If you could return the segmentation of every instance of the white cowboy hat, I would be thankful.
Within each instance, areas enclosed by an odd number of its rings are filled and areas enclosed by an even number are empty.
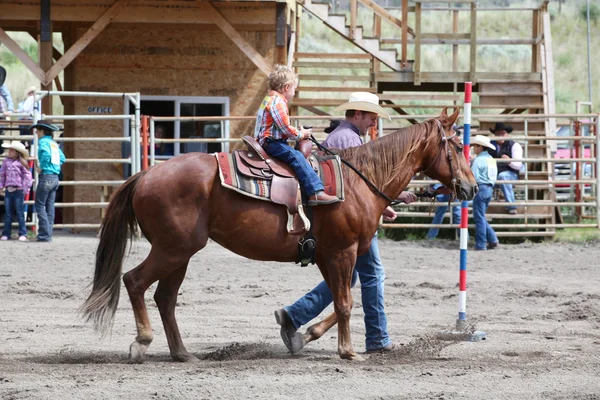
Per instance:
[[[482,135],[476,135],[471,141],[471,145],[475,144],[480,145],[483,147],[486,147],[490,149],[495,150],[495,146],[491,143],[490,138],[487,137]]]
[[[26,89],[25,89],[24,93],[24,97],[28,97],[29,93],[31,92],[35,92],[37,90],[36,86],[31,86]]]
[[[17,150],[27,161],[29,155],[28,151],[25,146],[21,142],[17,141],[13,141],[9,144],[3,143],[2,146],[4,148]]]
[[[333,111],[335,112],[349,110],[354,110],[370,112],[378,114],[381,117],[391,120],[391,118],[387,112],[379,105],[379,97],[373,93],[365,92],[354,92],[350,94],[349,101],[338,106]]]

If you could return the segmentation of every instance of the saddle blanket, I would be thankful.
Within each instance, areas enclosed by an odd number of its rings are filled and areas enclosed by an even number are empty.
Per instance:
[[[236,191],[247,196],[266,201],[270,201],[271,193],[271,179],[264,179],[252,178],[241,174],[237,168],[235,158],[231,153],[215,153],[219,169],[219,175],[222,186]],[[344,199],[344,187],[341,164],[339,157],[335,156],[324,155],[314,151],[311,156],[315,158],[318,162],[319,167],[317,172],[323,183],[325,193],[337,196],[342,202]]]

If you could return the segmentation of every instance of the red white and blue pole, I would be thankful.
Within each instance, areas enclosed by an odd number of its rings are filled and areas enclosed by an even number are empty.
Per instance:
[[[468,232],[468,201],[462,201],[461,208],[460,235],[460,264],[458,304],[459,308],[457,324],[457,330],[461,331],[465,329],[467,320],[466,311],[466,298],[467,276],[467,254]],[[464,106],[463,111],[464,115],[463,142],[464,155],[468,163],[470,159],[470,140],[471,118],[471,110],[472,82],[465,82],[464,89]]]

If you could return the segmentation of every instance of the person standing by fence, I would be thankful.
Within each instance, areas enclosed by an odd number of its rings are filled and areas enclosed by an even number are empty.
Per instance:
[[[56,194],[59,184],[59,175],[61,171],[61,167],[65,160],[65,156],[53,138],[53,132],[58,131],[59,128],[41,119],[37,124],[30,126],[29,131],[36,129],[39,140],[38,149],[38,159],[39,177],[35,199],[35,208],[39,221],[39,226],[37,238],[37,242],[50,242],[52,239],[52,235],[55,213],[55,208],[54,206]]]
[[[501,123],[496,123],[494,128],[489,130],[496,136],[495,140],[491,143],[494,147],[490,153],[494,158],[501,159],[521,159],[523,156],[523,148],[519,143],[511,140],[505,140],[513,130],[512,126]],[[518,180],[520,171],[523,165],[521,161],[513,161],[509,163],[499,163],[497,181],[512,180]],[[515,203],[515,196],[512,184],[499,183],[506,202],[511,203]],[[517,214],[517,209],[514,205],[505,207],[509,214]]]
[[[496,161],[487,151],[496,149],[489,138],[482,135],[477,135],[471,142],[472,149],[477,156],[473,162],[471,168],[479,189],[479,191],[473,200],[473,215],[475,223],[475,250],[481,250],[492,249],[498,247],[499,241],[495,232],[486,219],[485,215],[492,197],[494,184],[496,183],[498,172]]]
[[[27,241],[25,220],[24,213],[24,204],[25,192],[28,191],[32,184],[32,179],[27,160],[28,156],[28,152],[24,145],[18,141],[12,141],[9,145],[3,144],[2,147],[9,149],[8,156],[3,162],[0,168],[0,190],[5,190],[4,199],[5,211],[4,222],[4,226],[0,240],[4,241],[9,240],[11,236],[12,220],[13,213],[16,213],[19,227],[18,228],[19,241]]]

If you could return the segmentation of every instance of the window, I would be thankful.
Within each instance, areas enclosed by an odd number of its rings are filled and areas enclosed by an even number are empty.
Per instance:
[[[141,96],[140,115],[161,116],[229,116],[229,98],[225,97],[145,96]],[[204,121],[155,121],[155,137],[170,138],[229,138],[229,121],[208,122]],[[155,152],[156,159],[168,159],[178,155],[190,152],[213,152],[228,151],[229,147],[227,143],[165,143],[156,145]],[[125,114],[133,114],[135,109],[132,103],[126,101],[125,108]],[[130,128],[128,122],[125,122],[125,135],[130,135]]]

